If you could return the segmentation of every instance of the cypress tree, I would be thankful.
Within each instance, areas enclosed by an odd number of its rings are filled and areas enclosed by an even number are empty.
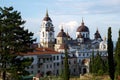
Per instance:
[[[70,76],[69,69],[68,58],[68,54],[67,50],[65,50],[65,54],[64,65],[64,80],[69,80]]]
[[[118,40],[116,45],[115,56],[116,64],[117,62],[116,69],[116,77],[120,76],[120,29],[119,31],[119,35]]]
[[[31,46],[35,40],[36,39],[32,39],[33,33],[28,31],[24,29],[23,24],[26,22],[24,21],[23,21],[21,17],[20,12],[16,11],[13,10],[13,7],[3,7],[5,8],[0,7],[0,71],[2,71],[3,75],[3,80],[6,80],[6,73],[10,73],[11,77],[12,77],[13,74],[15,76],[14,79],[19,80],[21,79],[19,77],[19,79],[17,78],[21,75],[22,77],[26,71],[24,70],[26,66],[28,66],[30,64],[29,61],[31,62],[32,59],[26,59],[22,57],[24,56],[20,53],[25,53],[29,51],[31,51],[34,49]],[[13,78],[11,79],[13,80]]]
[[[108,30],[108,38],[107,42],[108,48],[107,47],[108,57],[108,63],[109,71],[109,75],[111,79],[112,80],[114,80],[115,66],[114,65],[113,52],[113,44],[111,32],[111,27],[109,27]]]

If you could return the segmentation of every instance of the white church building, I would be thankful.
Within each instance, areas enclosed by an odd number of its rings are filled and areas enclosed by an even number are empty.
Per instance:
[[[60,32],[57,33],[57,37],[55,39],[55,35],[54,26],[52,22],[52,20],[49,16],[48,11],[46,13],[46,16],[43,18],[40,29],[40,43],[38,43],[38,46],[34,52],[26,54],[25,56],[28,57],[33,57],[34,59],[33,64],[32,62],[31,66],[30,66],[25,69],[31,73],[31,74],[35,74],[40,73],[44,75],[52,74],[55,75],[60,75],[64,67],[63,68],[64,63],[64,59],[65,55],[64,54],[66,48],[68,52],[68,58],[70,74],[73,75],[77,75],[82,74],[89,73],[89,65],[91,56],[93,51],[95,56],[99,50],[100,55],[104,57],[108,56],[107,55],[107,42],[105,37],[103,40],[100,34],[98,28],[96,31],[94,35],[94,39],[92,39],[90,38],[90,34],[89,27],[86,26],[83,19],[80,25],[76,30],[76,39],[72,39],[68,32],[65,32],[63,28],[61,28]]]

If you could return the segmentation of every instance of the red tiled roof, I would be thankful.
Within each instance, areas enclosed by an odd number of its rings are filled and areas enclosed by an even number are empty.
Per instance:
[[[46,54],[58,54],[60,53],[49,48],[36,48],[33,52],[29,52],[23,55],[38,55],[43,54],[41,55]]]

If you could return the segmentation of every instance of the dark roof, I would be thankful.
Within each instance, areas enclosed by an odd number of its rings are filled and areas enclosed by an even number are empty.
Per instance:
[[[101,38],[101,36],[98,30],[98,28],[96,32],[94,35],[95,35],[95,39],[100,38]]]
[[[67,32],[66,36],[67,34],[67,38],[71,38],[68,32]]]
[[[46,16],[47,17],[44,17],[43,21],[52,21],[50,17]]]
[[[67,37],[67,36],[63,29],[60,29],[62,30],[58,33],[57,37]]]
[[[77,32],[89,32],[89,30],[87,26],[85,26],[83,20],[81,24],[77,29]]]
[[[48,11],[46,11],[46,15],[43,20],[44,21],[52,21],[48,14]]]

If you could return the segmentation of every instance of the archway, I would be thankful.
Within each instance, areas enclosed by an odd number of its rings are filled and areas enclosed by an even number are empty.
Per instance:
[[[86,68],[83,68],[83,74],[87,73],[87,72]]]

